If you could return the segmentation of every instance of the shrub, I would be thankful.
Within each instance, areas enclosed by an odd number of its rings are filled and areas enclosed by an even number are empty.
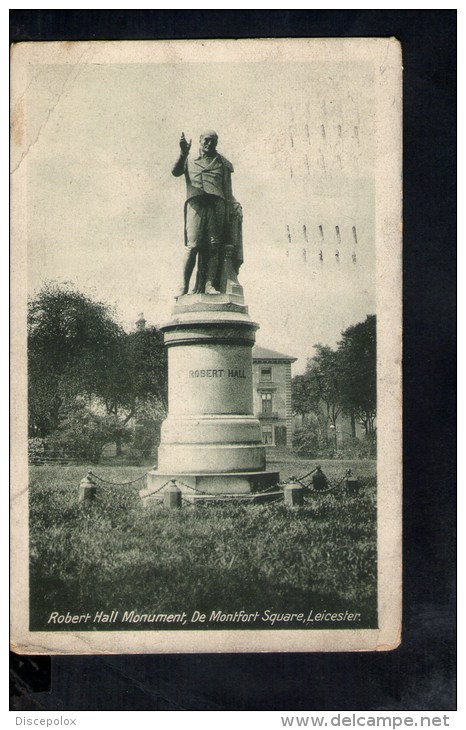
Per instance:
[[[52,450],[77,457],[94,464],[99,462],[103,449],[106,444],[118,441],[125,444],[131,440],[131,433],[115,416],[99,415],[84,406],[78,406],[64,417],[59,426],[49,438],[49,443]]]
[[[130,444],[124,453],[123,458],[123,462],[130,465],[140,465],[144,460],[145,456],[140,449],[136,448],[133,444]]]
[[[338,448],[336,450],[333,438],[327,442],[324,442],[314,424],[307,423],[296,429],[293,436],[293,448],[295,453],[299,456],[309,458],[333,459],[337,460],[346,459],[369,459],[376,458],[377,453],[376,438],[375,434],[367,435],[362,440],[355,437],[338,444]]]
[[[142,458],[149,458],[155,450],[160,440],[160,421],[155,418],[150,418],[146,417],[142,419],[137,419],[132,446],[133,450],[139,452]]]
[[[35,464],[39,464],[43,463],[46,453],[47,448],[47,444],[46,439],[38,437],[28,438],[28,458],[29,462]]]
[[[320,442],[319,436],[314,423],[304,423],[303,425],[295,429],[292,442],[295,453],[300,456],[310,458],[316,458],[321,454],[322,446]]]

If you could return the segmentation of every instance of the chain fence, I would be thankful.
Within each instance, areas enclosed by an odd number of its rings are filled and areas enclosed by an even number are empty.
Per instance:
[[[130,486],[142,481],[142,480],[146,479],[147,475],[147,471],[142,475],[133,480],[125,482],[114,482],[104,479],[93,472],[89,471],[87,475],[88,478],[97,479],[101,483],[111,487],[120,486]],[[162,486],[162,488],[166,486],[171,480],[170,479],[167,483]]]
[[[316,494],[321,495],[333,492],[340,488],[345,481],[349,478],[353,478],[351,469],[346,469],[343,475],[340,479],[331,479],[326,476],[319,465],[310,472],[300,477],[292,476],[283,484],[297,483],[305,489],[306,496]]]
[[[299,477],[293,475],[265,489],[245,495],[217,495],[205,492],[177,478],[171,478],[147,495],[149,499],[161,492],[170,484],[180,487],[182,492],[181,497],[183,503],[193,506],[195,502],[205,501],[217,503],[262,502],[269,505],[284,501],[284,487],[295,484],[303,488],[303,496],[307,498],[324,495],[335,492],[340,489],[345,482],[350,479],[359,485],[360,482],[353,477],[351,469],[346,469],[341,478],[331,479],[324,474],[319,464],[310,471]],[[92,471],[88,471],[87,476],[81,481],[96,485],[97,481],[103,488],[124,487],[132,487],[147,479],[147,471],[133,480],[122,482],[116,482],[105,479]],[[268,499],[261,500],[262,496]],[[162,502],[162,494],[159,501]],[[197,498],[193,499],[196,494]]]

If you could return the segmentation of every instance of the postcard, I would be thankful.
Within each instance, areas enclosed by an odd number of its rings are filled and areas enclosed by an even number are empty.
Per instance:
[[[19,43],[11,48],[12,339],[11,630],[13,651],[30,654],[369,651],[393,650],[402,642],[401,454],[402,48],[395,38],[298,39]]]

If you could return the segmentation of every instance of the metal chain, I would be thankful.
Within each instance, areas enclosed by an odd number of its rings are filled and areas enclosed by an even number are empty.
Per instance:
[[[351,469],[346,469],[342,478],[338,482],[334,483],[327,479],[327,482],[331,484],[330,488],[325,490],[310,490],[309,493],[312,494],[326,494],[339,488],[345,479],[351,476]],[[302,485],[305,486],[307,485]]]
[[[279,482],[275,485],[272,485],[272,486],[266,489],[256,492],[256,494],[267,494],[274,491],[281,489],[288,482]]]
[[[317,495],[322,495],[327,494],[335,490],[339,485],[339,484],[335,485],[334,485],[329,488],[325,490],[319,490],[309,489],[309,490],[308,494]]]
[[[283,482],[279,482],[277,486],[281,487],[286,485],[292,482],[296,482],[305,488],[309,488],[309,484],[305,484],[303,480],[306,479],[320,469],[320,466],[316,466],[315,468],[306,474],[300,477],[293,476],[295,475],[290,476],[288,480]]]
[[[300,484],[303,487],[307,489],[309,488],[309,485],[304,484],[301,480],[300,478],[294,477],[293,477],[292,481],[290,478],[290,481],[296,482]],[[289,482],[285,482],[284,485],[291,483]]]
[[[338,482],[334,483],[335,482],[329,482],[333,485],[331,486],[336,489],[336,488],[340,487],[344,480],[345,480],[346,474],[345,472],[345,474]]]
[[[178,479],[170,479],[160,487],[152,492],[147,496],[151,496],[159,492],[166,487],[169,483],[173,482],[175,485],[179,484],[185,487],[186,489],[190,489],[199,494],[208,496],[209,493],[202,492],[194,487],[185,483]]]
[[[299,480],[303,480],[310,476],[315,472],[321,468],[319,465],[312,470],[308,473],[298,478],[296,477],[289,477],[292,479],[294,478]]]
[[[279,490],[291,482],[299,483],[303,487],[308,490],[308,494],[319,495],[323,495],[338,489],[346,478],[351,475],[351,469],[345,471],[344,475],[337,483],[327,482],[331,484],[330,488],[325,490],[315,490],[310,488],[310,483],[305,484],[303,480],[306,479],[320,469],[319,465],[306,474],[300,477],[290,476],[288,480],[279,482],[266,489],[256,493],[258,495],[267,494],[274,491]],[[133,480],[126,482],[119,483],[106,480],[89,470],[88,475],[107,485],[114,486],[131,486],[147,478],[147,472]],[[207,497],[213,495],[202,491],[177,479],[170,479],[150,494],[156,494],[166,487],[171,482],[178,484],[196,493]],[[217,497],[214,501],[232,501],[233,496],[224,495],[221,497]],[[280,496],[265,504],[271,504],[281,500]],[[191,505],[194,503],[182,496],[183,501]]]
[[[90,471],[89,470],[88,475],[96,479],[105,484],[113,486],[128,486],[136,483],[146,478],[147,472],[143,475],[133,480],[128,482],[120,483],[113,482],[106,480]]]
[[[188,489],[192,490],[197,493],[200,494],[204,495],[208,495],[209,493],[204,492],[192,486],[185,483],[178,479],[169,480],[175,482],[175,484],[179,484],[183,486]]]
[[[166,487],[166,486],[174,480],[170,479],[162,485],[157,489],[150,493],[150,495],[146,495],[149,497],[153,495],[154,494],[156,494]]]

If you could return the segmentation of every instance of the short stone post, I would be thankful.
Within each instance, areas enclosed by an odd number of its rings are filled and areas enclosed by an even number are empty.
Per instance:
[[[181,508],[182,504],[182,494],[181,490],[177,487],[176,483],[172,480],[164,490],[163,493],[163,503],[165,508],[170,509],[174,509]]]
[[[299,484],[294,482],[292,483],[288,483],[284,488],[284,501],[286,505],[290,507],[299,506],[303,506],[304,502],[304,488]]]
[[[88,472],[88,474],[80,481],[78,503],[88,502],[93,500],[95,498],[97,491],[97,486],[93,478],[92,472]]]
[[[360,487],[360,483],[358,479],[352,475],[351,469],[349,469],[345,476],[345,487],[348,494],[358,494]]]

